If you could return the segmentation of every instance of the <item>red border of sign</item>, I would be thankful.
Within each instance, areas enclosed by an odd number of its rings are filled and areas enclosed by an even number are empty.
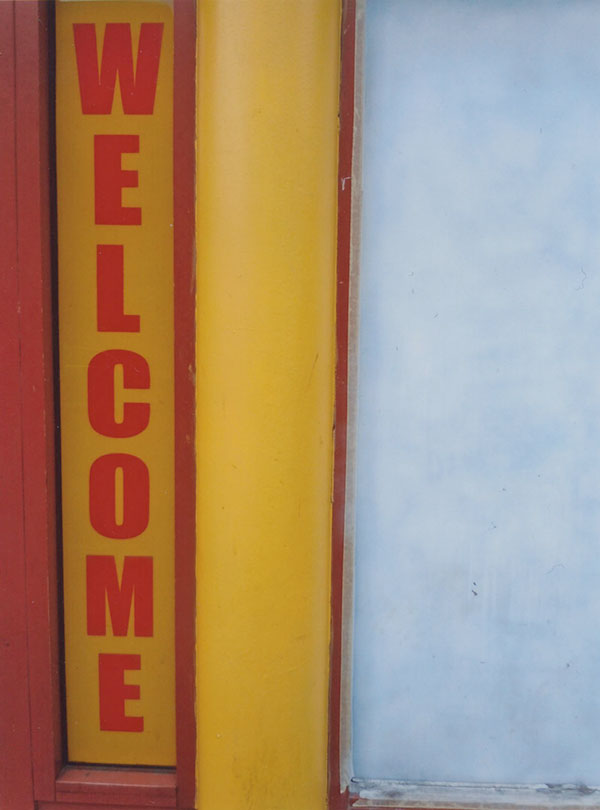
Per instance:
[[[177,771],[66,765],[61,714],[61,697],[56,488],[56,453],[52,269],[56,258],[51,235],[55,208],[51,197],[53,156],[51,61],[49,52],[53,35],[53,4],[44,0],[0,0],[0,98],[4,115],[0,136],[0,175],[5,192],[0,198],[0,230],[4,259],[0,280],[0,401],[3,417],[0,421],[0,512],[4,536],[0,545],[0,649],[3,658],[0,668],[0,804],[10,810],[46,810],[91,810],[116,806],[187,809],[194,807],[196,738],[194,704],[195,600],[194,347],[194,245],[195,81],[196,12],[194,0],[175,0],[174,155],[175,376],[176,590],[176,661]]]
[[[196,724],[195,705],[195,618],[196,612],[195,568],[196,548],[195,512],[196,494],[195,469],[195,163],[195,129],[196,95],[195,72],[196,44],[196,3],[192,0],[174,0],[174,190],[175,344],[175,519],[176,550],[175,569],[176,628],[176,696],[177,804],[178,808],[193,808],[195,801]]]

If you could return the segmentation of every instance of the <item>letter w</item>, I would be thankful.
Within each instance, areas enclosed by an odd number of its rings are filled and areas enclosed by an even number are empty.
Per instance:
[[[134,603],[134,636],[149,637],[153,635],[153,557],[125,557],[120,587],[114,557],[105,555],[88,555],[86,559],[87,567],[87,635],[106,635],[106,600],[108,603],[114,636],[126,636],[128,631],[132,602]]]
[[[123,110],[125,114],[142,114],[149,115],[153,113],[164,23],[142,23],[139,38],[137,61],[134,77],[131,26],[127,23],[106,23],[100,69],[97,49],[96,26],[92,23],[75,23],[73,27],[82,110],[83,114],[111,114],[117,74],[118,72]]]

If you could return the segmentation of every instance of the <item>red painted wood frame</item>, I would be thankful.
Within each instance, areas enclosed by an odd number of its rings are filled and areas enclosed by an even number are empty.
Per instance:
[[[342,660],[343,588],[348,422],[349,297],[352,229],[353,171],[356,46],[356,0],[344,0],[342,14],[339,116],[340,123],[338,173],[337,291],[336,310],[336,339],[337,357],[335,399],[334,475],[333,490],[332,547],[331,627],[329,707],[329,744],[328,748],[329,804],[330,810],[347,810],[352,800],[347,788],[340,785],[340,766],[341,750],[340,727],[341,720]]]
[[[56,341],[53,316],[55,291],[52,278],[56,266],[52,60],[54,28],[52,3],[47,0],[0,0],[0,98],[4,117],[0,131],[0,234],[4,254],[0,279],[0,449],[0,516],[3,535],[0,545],[0,802],[1,810],[89,810],[120,807],[193,808],[195,793],[195,750],[194,667],[195,645],[194,275],[195,56],[196,9],[194,0],[174,0],[175,47],[174,112],[175,417],[176,641],[176,770],[109,768],[67,764],[61,696],[57,491],[60,487],[57,465]]]

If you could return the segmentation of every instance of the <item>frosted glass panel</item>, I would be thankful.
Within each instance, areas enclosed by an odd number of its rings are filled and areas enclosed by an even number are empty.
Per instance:
[[[363,217],[361,239],[353,698],[353,758],[356,777],[487,782],[600,784],[600,3],[593,0],[367,0],[363,148]]]

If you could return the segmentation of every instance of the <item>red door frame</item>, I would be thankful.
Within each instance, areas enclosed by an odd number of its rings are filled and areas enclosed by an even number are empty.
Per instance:
[[[0,135],[0,171],[3,193],[0,197],[0,229],[4,258],[0,279],[0,403],[3,409],[0,424],[0,514],[4,535],[0,547],[0,805],[11,810],[78,810],[121,806],[188,809],[194,807],[196,735],[194,707],[195,603],[194,339],[194,255],[195,73],[196,17],[194,0],[175,0],[174,148],[175,376],[176,430],[175,443],[176,561],[176,713],[177,771],[73,766],[66,764],[61,697],[58,545],[56,392],[53,282],[56,251],[54,234],[52,88],[53,4],[44,0],[0,0],[0,95],[4,115]]]
[[[348,416],[349,291],[350,280],[354,133],[355,116],[356,18],[356,0],[343,0],[341,38],[341,58],[339,116],[338,203],[336,333],[337,364],[336,369],[335,397],[334,476],[333,487],[330,675],[329,702],[329,744],[328,748],[329,810],[347,810],[351,805],[352,799],[347,787],[342,788],[340,781],[341,742],[340,735],[342,677],[342,655],[344,554],[347,462]]]
[[[51,321],[49,156],[48,117],[48,70],[42,69],[47,57],[47,7],[11,1],[0,3],[1,59],[0,89],[5,114],[0,134],[3,184],[0,223],[6,262],[1,273],[0,322],[2,329],[2,373],[0,387],[4,415],[1,421],[2,479],[0,495],[5,536],[2,543],[2,590],[3,654],[0,718],[7,725],[0,737],[6,746],[0,758],[6,770],[3,781],[10,808],[32,807],[34,792],[46,797],[60,746],[59,716],[54,695],[58,681],[58,623],[48,619],[57,614],[56,583],[54,408]],[[32,664],[43,677],[33,675]]]

